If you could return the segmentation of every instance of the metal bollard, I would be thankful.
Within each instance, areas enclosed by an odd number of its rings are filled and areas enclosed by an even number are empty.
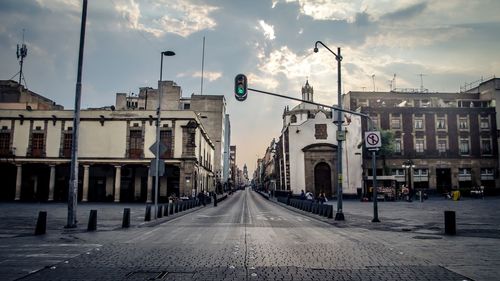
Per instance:
[[[88,224],[87,231],[95,231],[97,228],[97,210],[90,210],[90,212]]]
[[[420,202],[423,202],[423,191],[420,190],[419,193],[419,198]]]
[[[444,212],[445,218],[445,234],[450,235],[455,235],[456,233],[456,219],[455,212],[453,211],[446,211]]]
[[[163,216],[163,212],[162,205],[158,205],[157,210],[157,218],[162,218]]]
[[[145,216],[145,221],[151,221],[151,205],[147,205],[146,207]]]
[[[122,222],[122,228],[126,228],[130,227],[130,208],[124,208],[124,210]]]
[[[47,211],[39,211],[37,222],[35,230],[35,235],[42,235],[46,233]]]
[[[164,215],[166,218],[169,214],[169,203],[166,203],[163,208],[165,209],[163,209],[164,211]]]

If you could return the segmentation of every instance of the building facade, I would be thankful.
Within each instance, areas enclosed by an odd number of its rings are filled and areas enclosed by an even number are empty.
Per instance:
[[[362,139],[361,132],[361,122],[359,117],[342,114],[343,129],[345,133],[344,149],[342,155],[338,156],[337,127],[337,113],[331,110],[307,103],[301,103],[292,109],[286,108],[283,113],[283,126],[281,134],[275,146],[275,152],[269,154],[272,158],[276,157],[274,170],[278,170],[277,189],[282,190],[290,190],[294,193],[299,193],[303,190],[312,192],[317,195],[322,191],[330,198],[336,194],[338,186],[337,182],[342,181],[344,194],[356,194],[358,188],[362,187],[362,163],[361,150],[358,146]],[[313,102],[314,91],[307,81],[302,88],[302,100]],[[338,173],[337,160],[341,156],[343,160],[342,172]],[[341,179],[337,178],[339,174],[343,175]]]
[[[352,110],[359,110],[372,118],[378,130],[389,131],[393,136],[393,152],[386,155],[379,155],[376,166],[377,177],[392,177],[399,187],[404,184],[415,189],[424,189],[442,193],[459,188],[467,191],[474,187],[483,186],[488,193],[492,193],[499,188],[498,171],[498,136],[495,103],[489,98],[484,98],[478,93],[447,93],[393,92],[350,92],[345,95],[344,105]],[[372,171],[371,159],[365,158],[363,165],[365,178],[370,186]],[[363,129],[366,130],[366,121],[363,121]],[[380,185],[385,184],[380,180]]]
[[[224,95],[196,95],[192,94],[189,98],[182,97],[182,89],[173,81],[159,81],[157,89],[149,87],[141,87],[137,95],[134,94],[116,93],[116,110],[125,110],[129,111],[140,110],[156,110],[158,107],[158,93],[162,92],[162,110],[179,111],[194,111],[199,117],[203,126],[213,143],[215,148],[214,165],[213,169],[216,175],[214,179],[217,183],[225,184],[224,178],[224,173],[228,174],[229,170],[224,161],[225,153],[229,153],[227,149],[230,144],[230,129],[229,114],[226,114],[226,103]]]
[[[151,161],[155,158],[149,148],[156,142],[156,124],[155,111],[141,110],[133,111],[81,110],[78,156],[79,160],[79,191],[78,198],[82,201],[151,202],[155,195],[153,190],[154,180],[149,171]],[[46,201],[66,201],[69,182],[70,156],[72,141],[73,112],[61,110],[0,110],[0,176],[3,181],[0,191],[1,200]],[[215,153],[214,144],[204,128],[199,116],[194,111],[162,111],[160,142],[164,143],[165,150],[161,156],[161,162],[164,166],[165,174],[159,178],[159,200],[165,200],[171,195],[190,195],[201,190],[213,190],[214,166]]]

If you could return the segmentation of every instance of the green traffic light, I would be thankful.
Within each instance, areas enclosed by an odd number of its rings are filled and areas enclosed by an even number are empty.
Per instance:
[[[237,91],[238,94],[244,94],[244,88],[240,86],[238,86]]]

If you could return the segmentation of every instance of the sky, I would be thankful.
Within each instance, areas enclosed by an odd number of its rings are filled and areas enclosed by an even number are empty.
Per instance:
[[[235,101],[233,94],[235,74],[247,74],[249,87],[300,98],[302,85],[308,80],[314,91],[315,102],[337,104],[337,63],[333,54],[320,45],[318,54],[313,52],[314,43],[319,40],[335,52],[340,46],[342,58],[342,91],[389,91],[391,82],[397,88],[418,88],[422,86],[432,92],[458,92],[463,84],[500,74],[500,1],[492,0],[267,0],[88,0],[88,8],[82,83],[82,108],[114,105],[116,92],[137,93],[140,87],[157,87],[160,69],[160,53],[166,50],[174,51],[177,55],[164,58],[163,79],[175,81],[181,87],[185,97],[201,93],[201,78],[203,38],[205,43],[203,95],[225,95],[231,122],[231,143],[237,146],[237,163],[241,169],[246,162],[251,173],[256,166],[256,157],[262,157],[273,138],[280,136],[284,106],[295,106],[296,102],[251,92],[245,102]],[[24,39],[29,52],[24,65],[25,80],[29,89],[53,100],[67,109],[74,109],[74,103],[82,6],[82,0],[0,0],[0,79],[19,79],[14,75],[20,70],[15,47]]]

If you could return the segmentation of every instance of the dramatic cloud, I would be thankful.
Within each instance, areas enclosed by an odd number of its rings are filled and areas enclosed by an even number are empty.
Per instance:
[[[164,1],[159,1],[153,5],[156,11],[155,14],[159,11],[164,14],[157,18],[153,17],[152,19],[147,20],[147,23],[141,23],[141,10],[139,4],[134,0],[116,1],[115,9],[123,15],[129,22],[129,28],[150,33],[156,37],[162,36],[167,32],[173,33],[185,37],[204,29],[213,29],[216,25],[215,19],[210,18],[209,14],[218,8],[206,5],[202,10],[198,5],[193,4],[186,0]]]
[[[258,29],[261,29],[263,32],[265,37],[270,40],[274,40],[275,39],[274,26],[268,24],[264,21],[263,20],[259,20],[259,25]]]

